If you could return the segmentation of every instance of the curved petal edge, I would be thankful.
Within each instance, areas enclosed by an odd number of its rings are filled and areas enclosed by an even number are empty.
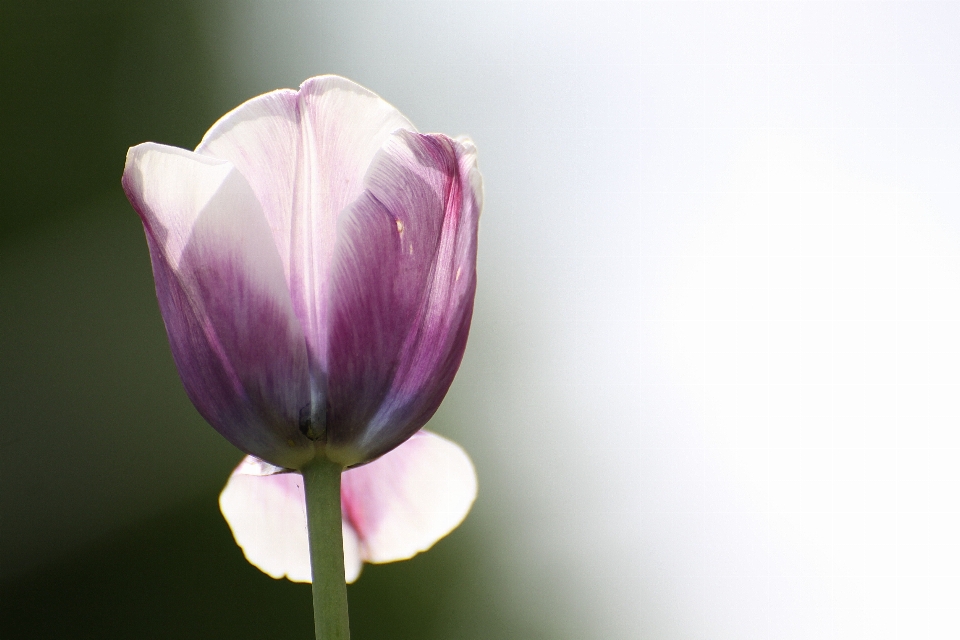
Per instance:
[[[344,517],[359,538],[361,558],[366,562],[383,563],[406,559],[428,549],[458,526],[468,514],[477,496],[477,480],[474,466],[466,452],[457,444],[436,434],[421,430],[397,448],[371,463],[345,472],[343,476],[342,497]]]

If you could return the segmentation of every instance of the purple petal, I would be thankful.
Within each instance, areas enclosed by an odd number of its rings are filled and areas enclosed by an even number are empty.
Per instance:
[[[249,456],[234,470],[220,496],[220,508],[247,560],[275,579],[285,577],[296,582],[312,582],[302,476],[297,473],[281,473],[273,475],[263,475],[259,460]],[[348,525],[343,524],[346,581],[351,584],[359,575],[362,566],[356,534]]]
[[[123,178],[124,190],[143,221],[152,259],[159,303],[176,363],[188,395],[205,418],[230,441],[244,451],[285,467],[296,467],[313,456],[314,445],[299,432],[299,412],[310,400],[305,340],[292,307],[279,256],[260,205],[247,182],[230,163],[174,148],[149,143],[130,148]]]
[[[361,556],[366,562],[380,563],[405,559],[428,549],[462,522],[476,498],[477,484],[474,468],[467,454],[456,444],[433,433],[420,431],[397,448],[371,463],[344,472],[341,491],[344,516],[358,536]]]
[[[398,130],[384,145],[365,176],[366,190],[339,222],[336,256],[331,274],[327,434],[330,447],[347,462],[369,459],[390,450],[419,429],[433,415],[449,387],[463,355],[472,312],[476,281],[476,234],[481,204],[480,179],[471,142]]]

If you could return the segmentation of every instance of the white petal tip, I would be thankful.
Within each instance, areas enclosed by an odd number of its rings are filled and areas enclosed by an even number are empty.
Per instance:
[[[220,508],[238,544],[249,562],[268,575],[276,579],[286,578],[293,582],[308,583],[312,581],[302,476],[297,473],[269,473],[274,469],[279,469],[248,455],[231,475],[219,498]],[[345,578],[348,583],[355,581],[361,572],[362,564],[357,537],[347,525],[343,525]]]

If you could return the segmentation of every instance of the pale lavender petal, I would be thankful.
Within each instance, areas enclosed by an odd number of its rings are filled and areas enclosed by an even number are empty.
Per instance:
[[[234,470],[220,496],[220,508],[231,529],[235,539],[249,562],[274,578],[286,577],[294,582],[312,582],[302,476],[297,473],[283,473],[262,476],[259,461],[248,457]],[[351,583],[359,576],[362,566],[357,536],[348,524],[344,522],[343,527],[346,582]]]
[[[205,135],[196,152],[229,161],[246,178],[262,207],[288,279],[290,271],[291,228],[294,202],[294,187],[297,177],[300,154],[300,130],[297,91],[284,89],[265,94],[247,101],[221,118]]]
[[[314,445],[300,433],[299,412],[310,400],[305,340],[291,304],[281,262],[260,205],[247,182],[230,163],[175,148],[149,143],[130,148],[123,177],[124,190],[143,221],[152,259],[159,303],[176,363],[188,395],[205,418],[231,442],[246,452],[286,467],[295,467],[313,456]]]
[[[365,191],[339,221],[336,256],[331,273],[329,337],[327,431],[328,445],[345,461],[369,459],[390,450],[423,426],[436,410],[453,379],[464,352],[472,312],[476,281],[476,237],[481,204],[481,188],[474,147],[469,141],[456,141],[444,136],[398,131],[384,145],[365,176]]]
[[[420,431],[397,448],[369,464],[345,471],[342,480],[342,500],[344,517],[359,536],[361,557],[367,562],[380,563],[405,559],[429,548],[461,523],[469,511],[476,497],[477,483],[474,467],[466,453],[456,444],[433,433]]]

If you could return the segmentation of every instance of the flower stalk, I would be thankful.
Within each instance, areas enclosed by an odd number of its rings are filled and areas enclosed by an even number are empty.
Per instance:
[[[312,578],[312,589],[316,640],[349,640],[349,618],[345,577],[341,506],[341,482],[342,466],[322,456],[318,456],[302,469],[304,485]]]

